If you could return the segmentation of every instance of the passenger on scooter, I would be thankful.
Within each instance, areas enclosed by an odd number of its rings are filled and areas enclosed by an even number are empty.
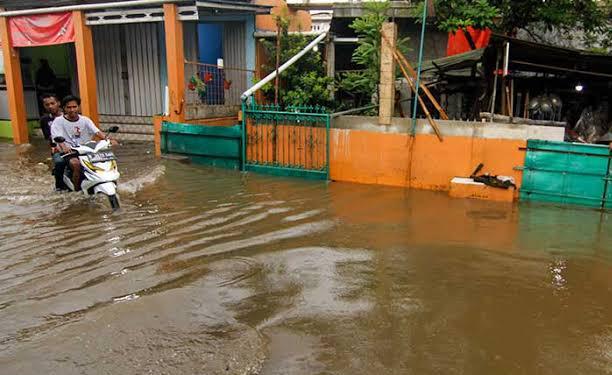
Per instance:
[[[85,116],[79,115],[81,100],[79,97],[70,95],[62,99],[63,116],[57,117],[53,122],[51,126],[51,139],[58,137],[63,137],[65,141],[57,144],[57,147],[62,154],[70,153],[72,147],[76,147],[95,138],[98,140],[107,139],[107,136],[96,127],[92,120]],[[68,157],[67,163],[72,171],[72,181],[77,190],[80,190],[81,166],[79,160],[76,156]]]
[[[66,189],[62,176],[65,170],[66,164],[58,150],[57,147],[53,146],[53,142],[51,139],[51,125],[56,118],[62,116],[62,112],[60,106],[60,101],[55,94],[42,94],[42,103],[46,113],[40,120],[40,127],[46,140],[49,141],[52,146],[53,173],[55,180],[55,186],[57,191]]]
[[[45,114],[41,117],[39,121],[41,130],[45,139],[50,142],[52,142],[51,139],[50,127],[52,122],[58,117],[62,115],[62,111],[60,105],[60,100],[55,94],[47,93],[42,95],[42,102],[45,112]]]

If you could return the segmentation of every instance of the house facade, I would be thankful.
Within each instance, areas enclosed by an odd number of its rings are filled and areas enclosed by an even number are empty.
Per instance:
[[[240,95],[253,81],[255,69],[255,29],[256,15],[270,14],[271,6],[255,4],[249,1],[192,1],[144,0],[122,1],[50,1],[8,1],[0,1],[0,38],[2,42],[3,84],[0,88],[0,136],[11,136],[15,143],[28,143],[33,120],[39,116],[39,101],[42,91],[36,77],[43,60],[47,60],[55,75],[55,83],[51,89],[60,96],[69,93],[78,94],[83,100],[82,111],[102,127],[120,123],[124,139],[152,139],[152,116],[163,114],[171,121],[181,122],[237,115]],[[60,30],[68,30],[63,39],[37,33],[40,25],[56,27]],[[22,36],[27,42],[18,43]],[[32,25],[24,28],[17,25]]]

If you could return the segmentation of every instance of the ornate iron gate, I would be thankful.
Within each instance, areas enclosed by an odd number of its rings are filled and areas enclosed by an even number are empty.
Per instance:
[[[290,106],[283,108],[273,105],[266,105],[248,104],[243,103],[243,154],[242,158],[245,170],[288,176],[295,176],[307,178],[328,180],[329,176],[329,160],[330,116],[323,107],[298,107]]]

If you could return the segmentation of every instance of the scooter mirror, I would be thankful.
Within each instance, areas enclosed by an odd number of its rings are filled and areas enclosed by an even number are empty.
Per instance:
[[[54,142],[58,143],[62,143],[65,142],[65,138],[60,136],[53,138]]]
[[[109,128],[107,132],[110,133],[116,133],[119,129],[119,127],[117,126],[113,126]]]

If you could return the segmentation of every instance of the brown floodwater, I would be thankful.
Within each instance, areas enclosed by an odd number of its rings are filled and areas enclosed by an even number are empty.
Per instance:
[[[583,209],[451,199],[444,193],[281,178],[154,160],[150,145],[127,144],[117,150],[122,178],[120,188],[123,210],[112,214],[105,199],[87,199],[77,194],[54,194],[45,147],[17,148],[8,143],[0,143],[0,374],[489,374],[612,374],[612,220],[609,213]]]

